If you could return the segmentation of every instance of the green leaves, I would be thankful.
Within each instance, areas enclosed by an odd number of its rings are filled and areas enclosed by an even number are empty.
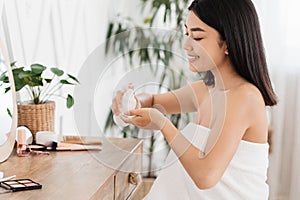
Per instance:
[[[171,89],[175,89],[183,85],[183,75],[181,71],[180,74],[174,73],[174,70],[170,69],[171,62],[174,57],[174,49],[178,48],[177,43],[183,40],[183,34],[161,34],[164,32],[158,31],[152,31],[151,27],[158,22],[157,24],[162,24],[168,28],[168,30],[173,30],[177,32],[183,29],[185,11],[188,6],[189,2],[188,0],[140,0],[142,7],[141,14],[143,21],[142,25],[136,23],[126,16],[122,16],[120,21],[120,15],[116,18],[117,20],[109,22],[107,30],[105,52],[115,53],[117,55],[121,55],[129,60],[130,64],[135,63],[132,61],[139,61],[141,65],[144,64],[149,65],[154,76],[158,76],[160,82],[160,86],[158,90],[160,90],[164,84],[169,84]],[[113,126],[111,113],[110,112],[105,125],[105,129]],[[159,68],[162,64],[164,68],[162,72]]]
[[[51,68],[51,70],[54,74],[58,76],[62,76],[64,73],[64,71],[57,68]]]
[[[69,81],[65,80],[60,80],[60,83],[65,84],[74,85],[74,83],[70,83]]]
[[[69,74],[67,74],[68,77],[79,84],[80,83],[77,78]]]
[[[31,67],[31,72],[35,74],[41,74],[46,68],[46,67],[40,64],[32,64]]]
[[[70,95],[68,95],[67,98],[67,105],[66,103],[67,107],[67,108],[71,108],[74,104],[74,100],[72,96]]]
[[[9,83],[9,80],[7,76],[6,77],[6,72],[3,72],[0,77],[0,82]]]
[[[74,99],[69,93],[67,97],[59,96],[59,91],[63,86],[79,84],[79,80],[74,76],[69,74],[65,74],[63,70],[56,67],[48,68],[46,66],[37,63],[30,65],[30,68],[18,67],[16,66],[16,62],[11,63],[12,69],[16,90],[19,91],[25,88],[30,98],[29,100],[35,104],[41,104],[46,102],[56,97],[60,97],[66,99],[66,104],[67,108],[71,108],[74,104]],[[0,75],[0,85],[5,87],[5,92],[9,91],[11,89],[9,84],[9,80],[6,71]],[[48,70],[52,73],[52,77],[45,77],[45,75],[49,75]]]
[[[9,108],[7,108],[7,112],[10,117],[12,118],[12,114]]]
[[[145,18],[143,22],[145,23],[143,24],[148,24],[152,23],[152,18],[148,17],[149,18]]]

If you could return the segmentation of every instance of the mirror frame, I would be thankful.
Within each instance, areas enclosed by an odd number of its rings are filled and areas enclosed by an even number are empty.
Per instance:
[[[14,80],[10,64],[10,60],[6,49],[3,44],[1,38],[0,39],[0,50],[3,56],[5,63],[6,67],[7,65],[7,70],[9,79],[11,86],[13,111],[12,112],[12,121],[10,131],[7,138],[6,142],[1,145],[0,146],[0,163],[1,163],[7,160],[12,152],[15,144],[16,135],[17,123],[17,109],[16,96]]]

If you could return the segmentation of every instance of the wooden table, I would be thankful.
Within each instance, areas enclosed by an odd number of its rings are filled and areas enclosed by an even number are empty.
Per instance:
[[[99,199],[116,199],[120,200],[125,199],[129,199],[141,181],[140,174],[142,167],[142,141],[130,138],[124,139],[111,138],[103,140],[102,151],[79,151],[73,152],[69,151],[59,152],[50,152],[50,155],[31,155],[27,157],[19,157],[14,153],[8,160],[0,165],[0,171],[4,172],[5,176],[16,175],[18,179],[23,178],[29,178],[41,184],[43,189],[37,190],[15,192],[13,193],[0,194],[0,199],[19,200],[28,199],[54,199],[56,200],[61,199],[65,200],[70,199],[74,200]],[[128,181],[129,177],[136,174],[130,172],[137,172],[139,179],[138,184],[135,184],[136,180],[132,180],[133,184]]]

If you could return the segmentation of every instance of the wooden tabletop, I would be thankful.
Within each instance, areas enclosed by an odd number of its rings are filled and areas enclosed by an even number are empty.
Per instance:
[[[109,140],[103,138],[102,151],[77,151],[73,152],[69,151],[59,152],[50,152],[50,155],[31,155],[27,157],[18,157],[15,153],[5,162],[0,165],[0,171],[5,172],[5,177],[15,175],[17,179],[28,178],[42,185],[42,189],[36,190],[16,192],[12,193],[0,194],[0,199],[18,200],[23,199],[91,199],[102,188],[106,187],[109,183],[108,181],[122,165],[131,153],[140,145],[142,141],[130,138],[124,139],[110,138]]]

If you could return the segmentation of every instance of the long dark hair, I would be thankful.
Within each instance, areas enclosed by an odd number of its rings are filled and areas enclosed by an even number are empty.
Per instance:
[[[272,106],[277,104],[277,98],[274,92],[269,76],[262,39],[258,17],[254,6],[251,0],[194,0],[188,9],[193,12],[205,23],[219,32],[221,40],[226,41],[230,60],[238,74],[257,87],[261,92],[265,102],[265,105]]]

